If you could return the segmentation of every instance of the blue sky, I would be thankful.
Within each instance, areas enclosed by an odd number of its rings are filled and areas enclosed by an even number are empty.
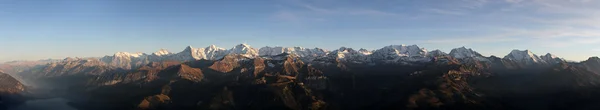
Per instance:
[[[196,47],[205,47],[212,44],[225,48],[230,48],[237,44],[246,42],[254,47],[271,46],[299,46],[311,48],[319,47],[331,50],[343,46],[355,48],[377,49],[387,45],[408,44],[416,44],[429,50],[439,49],[448,53],[452,48],[466,46],[486,55],[504,56],[514,49],[528,49],[539,55],[550,53],[571,60],[584,60],[591,56],[600,56],[600,1],[594,0],[0,0],[0,61],[25,60],[72,57],[91,57],[111,55],[118,51],[150,53],[162,48],[175,52],[179,52],[189,45]]]

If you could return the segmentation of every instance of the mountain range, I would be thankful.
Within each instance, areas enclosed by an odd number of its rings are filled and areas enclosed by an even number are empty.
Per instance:
[[[246,44],[239,44],[230,49],[221,48],[213,45],[203,48],[194,48],[191,46],[186,47],[183,51],[175,53],[170,52],[164,49],[158,51],[150,54],[144,53],[140,53],[118,52],[111,56],[84,58],[67,58],[63,61],[78,60],[89,60],[91,59],[98,60],[108,66],[126,69],[135,69],[151,62],[172,61],[176,61],[183,62],[197,60],[217,60],[228,54],[239,54],[251,58],[265,56],[272,56],[284,53],[296,55],[306,62],[311,62],[316,59],[335,59],[345,61],[361,63],[383,62],[396,63],[425,62],[429,61],[432,57],[441,56],[450,56],[458,59],[473,58],[483,61],[490,57],[484,56],[474,50],[463,47],[452,49],[449,54],[439,50],[429,51],[416,45],[391,45],[375,50],[371,50],[361,49],[357,50],[350,48],[342,47],[338,49],[329,51],[321,48],[315,48],[311,49],[300,47],[270,47],[254,48]],[[528,50],[513,50],[502,59],[513,61],[527,65],[532,65],[554,63],[565,62],[565,60],[549,53],[540,57]],[[2,69],[9,70],[14,70],[9,67],[15,63],[31,62],[30,66],[47,63],[57,63],[61,60],[42,60],[38,61],[15,61],[2,64]]]
[[[502,58],[494,56],[484,56],[474,50],[464,47],[455,48],[448,53],[437,50],[429,51],[416,45],[390,45],[376,50],[356,49],[344,47],[334,50],[327,50],[319,48],[285,47],[270,47],[254,48],[246,44],[239,44],[228,50],[212,45],[205,48],[186,47],[183,51],[174,54],[163,48],[153,54],[118,52],[111,56],[92,58],[67,58],[60,60],[33,61],[27,65],[19,65],[15,62],[3,64],[1,70],[21,79],[0,87],[0,90],[13,90],[20,87],[22,91],[12,92],[10,96],[15,94],[23,96],[22,100],[34,100],[40,97],[59,97],[69,99],[72,106],[82,110],[97,110],[116,109],[120,110],[147,109],[166,109],[190,110],[203,109],[267,109],[290,110],[385,109],[405,109],[410,110],[439,109],[450,110],[483,109],[502,110],[506,109],[533,110],[560,110],[567,109],[576,110],[599,109],[600,87],[600,58],[594,56],[583,62],[570,62],[549,53],[542,56],[534,54],[531,50],[513,50]],[[22,83],[28,86],[21,88]]]

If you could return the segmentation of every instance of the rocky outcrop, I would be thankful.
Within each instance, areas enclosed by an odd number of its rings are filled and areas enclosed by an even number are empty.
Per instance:
[[[25,86],[20,82],[16,79],[9,75],[4,73],[0,73],[0,109],[8,109],[8,107],[13,107],[23,103],[25,99],[22,95],[22,94],[25,90]]]

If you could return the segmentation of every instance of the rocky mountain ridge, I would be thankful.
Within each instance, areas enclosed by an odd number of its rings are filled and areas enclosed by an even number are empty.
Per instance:
[[[39,66],[20,73],[25,78],[39,85],[50,87],[67,92],[62,97],[72,100],[75,107],[83,110],[128,109],[179,109],[183,110],[202,109],[282,109],[286,110],[363,109],[404,109],[408,110],[427,109],[538,109],[542,108],[569,109],[588,109],[591,107],[583,106],[572,108],[559,105],[582,100],[591,100],[598,96],[593,94],[600,89],[600,58],[594,57],[580,63],[568,62],[550,54],[538,56],[527,50],[515,50],[502,58],[494,56],[486,57],[471,49],[461,47],[454,49],[448,54],[438,50],[428,51],[415,45],[392,45],[373,51],[362,49],[356,50],[344,47],[331,51],[319,49],[266,47],[257,50],[247,45],[238,45],[229,50],[213,46],[197,49],[190,46],[178,53],[173,53],[163,50],[150,55],[141,53],[119,53],[105,58],[67,58],[61,61]],[[576,97],[569,99],[552,99],[547,97]]]
[[[204,59],[205,60],[217,60],[228,54],[240,54],[249,57],[271,56],[286,53],[293,54],[300,57],[304,62],[311,62],[316,59],[329,59],[333,60],[340,59],[341,61],[361,63],[369,63],[380,62],[409,64],[412,62],[427,62],[435,57],[448,55],[458,59],[474,59],[480,61],[487,61],[488,57],[482,55],[474,50],[463,47],[455,48],[448,54],[439,50],[429,51],[416,45],[392,45],[383,47],[383,48],[371,51],[364,49],[355,50],[351,48],[342,47],[342,48],[330,51],[319,48],[309,49],[301,47],[263,47],[258,49],[246,44],[239,44],[230,49],[221,48],[213,45],[203,48],[194,48],[190,46],[186,47],[183,51],[176,53],[172,53],[167,50],[163,49],[151,54],[139,53],[118,52],[111,56],[105,56],[98,59],[104,64],[109,66],[128,70],[138,68],[151,62],[174,61],[184,62]],[[503,60],[510,60],[527,65],[551,63],[557,63],[565,61],[565,60],[548,53],[546,56],[538,56],[527,50],[525,51],[513,50]],[[56,61],[48,63],[58,63]]]

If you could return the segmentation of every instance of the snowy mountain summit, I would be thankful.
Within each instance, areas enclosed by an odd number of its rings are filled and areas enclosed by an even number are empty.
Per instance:
[[[545,64],[546,62],[529,50],[515,50],[517,49],[513,50],[508,55],[504,57],[504,59],[527,65],[541,64]]]
[[[315,61],[318,63],[332,63],[339,62],[362,63],[374,64],[379,63],[411,64],[421,62],[426,62],[435,61],[435,57],[452,57],[464,62],[480,61],[489,62],[494,58],[501,59],[496,57],[486,57],[475,51],[469,48],[464,47],[455,48],[448,54],[439,50],[429,51],[416,45],[391,45],[375,50],[360,49],[356,50],[352,48],[344,47],[331,51],[320,48],[286,47],[271,47],[267,46],[258,49],[254,48],[247,44],[239,44],[229,49],[222,48],[212,45],[202,48],[195,48],[191,46],[187,46],[183,51],[176,53],[172,53],[165,49],[161,49],[151,54],[139,53],[118,52],[111,56],[106,56],[98,59],[106,65],[121,68],[130,69],[142,66],[151,62],[174,61],[184,62],[198,60],[218,60],[230,54],[242,55],[248,58],[258,58],[256,57],[268,58],[275,57],[279,55],[285,54],[297,57],[307,63]],[[547,64],[554,64],[566,61],[552,54],[547,54],[543,56],[538,56],[527,50],[513,50],[501,60],[522,65]]]
[[[241,44],[237,45],[231,49],[229,50],[228,54],[238,54],[243,55],[243,56],[252,58],[258,56],[259,54],[258,50],[254,48],[250,47],[250,45],[246,44]]]
[[[418,61],[427,56],[428,53],[426,49],[418,47],[417,45],[409,45],[411,46],[403,45],[391,45],[382,48],[375,51],[371,54],[371,58],[374,60],[379,60],[396,61],[401,60]]]
[[[153,55],[158,56],[168,55],[172,54],[172,53],[165,49],[160,49],[160,50],[154,53],[153,54]]]
[[[458,59],[466,58],[479,57],[484,57],[481,54],[475,51],[474,51],[470,48],[467,49],[467,48],[463,46],[463,47],[452,49],[450,53],[451,56]]]
[[[554,55],[549,53],[545,54],[547,55],[541,56],[540,57],[541,59],[545,61],[545,62],[550,64],[554,64],[562,62],[565,62],[565,60]]]

